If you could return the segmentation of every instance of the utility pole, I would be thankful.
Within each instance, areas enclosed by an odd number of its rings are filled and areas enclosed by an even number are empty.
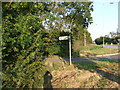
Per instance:
[[[103,48],[104,46],[104,35],[103,37]]]
[[[104,12],[103,14],[103,35],[104,33]],[[104,46],[104,35],[103,37],[103,48]],[[103,4],[103,9],[104,7],[104,2]]]

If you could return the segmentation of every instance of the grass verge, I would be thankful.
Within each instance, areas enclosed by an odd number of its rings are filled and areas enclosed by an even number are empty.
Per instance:
[[[99,55],[110,54],[118,53],[120,50],[118,49],[111,48],[107,47],[104,47],[96,45],[92,45],[85,47],[81,49],[79,53],[80,53],[80,57],[87,57]]]
[[[116,60],[104,61],[98,61],[93,60],[89,61],[74,61],[72,62],[74,65],[80,69],[93,70],[100,68],[105,68],[117,71],[120,70],[119,66],[120,62],[120,61]]]

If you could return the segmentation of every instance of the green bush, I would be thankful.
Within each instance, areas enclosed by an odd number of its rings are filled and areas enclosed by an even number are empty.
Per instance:
[[[3,40],[2,49],[3,55],[2,60],[3,58],[3,88],[5,87],[9,88],[10,87],[17,87],[15,88],[24,87],[32,87],[36,88],[40,86],[42,84],[43,80],[43,78],[42,80],[45,71],[43,65],[44,64],[40,61],[42,60],[45,49],[44,43],[42,39],[42,36],[44,32],[42,31],[43,29],[42,25],[40,24],[41,20],[39,17],[35,17],[34,15],[25,15],[23,16],[19,16],[19,17],[16,23],[12,23],[9,19],[3,18],[2,36]]]

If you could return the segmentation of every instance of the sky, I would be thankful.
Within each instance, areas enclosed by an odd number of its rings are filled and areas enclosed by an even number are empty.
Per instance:
[[[95,2],[93,3],[94,7],[93,6],[94,10],[92,13],[93,21],[93,22],[90,26],[89,24],[88,30],[91,34],[92,40],[96,40],[94,39],[101,37],[99,36],[103,36],[109,34],[111,32],[116,32],[118,27],[118,2],[113,2],[113,4],[110,4],[110,2]]]

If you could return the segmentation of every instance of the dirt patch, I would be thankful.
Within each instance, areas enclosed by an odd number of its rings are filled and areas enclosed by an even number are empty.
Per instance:
[[[52,73],[53,79],[52,80],[52,84],[53,88],[78,88],[83,86],[83,84],[82,86],[83,82],[88,80],[88,79],[97,75],[97,78],[99,78],[101,77],[94,72],[92,72],[85,70],[79,70],[75,68],[73,69],[72,70],[73,66],[69,66],[67,67],[63,70],[62,71],[56,70],[55,69]],[[70,69],[71,67],[71,71]]]
[[[91,72],[87,70],[80,70],[76,68],[72,65],[71,66],[67,66],[63,69],[65,70],[56,70],[52,71],[52,74],[53,78],[51,82],[52,82],[53,89],[54,88],[116,88],[120,85],[117,82],[110,80],[109,79],[104,77],[100,74],[97,72]],[[111,73],[113,73],[112,71]]]
[[[103,66],[93,69],[95,70],[90,71],[86,69],[87,70],[83,69],[78,69],[76,65],[77,64],[74,64],[70,65],[66,63],[67,62],[61,59],[57,59],[59,58],[53,60],[49,58],[49,59],[46,60],[45,64],[47,67],[48,65],[50,69],[51,67],[51,71],[50,72],[52,77],[51,84],[53,88],[118,88],[118,87],[120,83],[119,79],[120,71],[117,70],[120,70],[115,67],[114,68],[114,64],[110,64],[107,62],[99,62],[100,65],[104,65]],[[93,63],[92,66],[91,65],[91,63],[87,63],[89,64],[85,64],[88,65],[90,67],[93,67],[94,65]],[[80,65],[82,64],[81,62]],[[116,64],[115,65],[116,67]]]

